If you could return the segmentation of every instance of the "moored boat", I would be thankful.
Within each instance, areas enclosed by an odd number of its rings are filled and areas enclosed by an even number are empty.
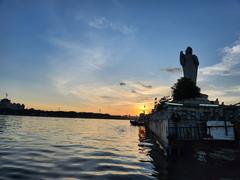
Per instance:
[[[136,120],[130,120],[131,125],[136,126],[144,126],[146,124],[142,121]]]

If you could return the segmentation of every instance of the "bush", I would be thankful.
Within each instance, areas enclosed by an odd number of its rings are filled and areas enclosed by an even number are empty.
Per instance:
[[[196,86],[196,85],[192,80],[188,78],[183,77],[179,79],[178,78],[177,84],[176,82],[172,88],[171,86],[172,92],[172,96],[174,101],[177,101],[185,99],[200,97],[200,88]]]

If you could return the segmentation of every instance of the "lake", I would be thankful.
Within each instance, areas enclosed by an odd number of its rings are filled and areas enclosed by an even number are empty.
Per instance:
[[[208,161],[202,161],[191,155],[187,158],[180,158],[171,160],[167,160],[159,146],[151,134],[144,127],[131,127],[129,121],[121,120],[87,119],[55,118],[40,117],[8,116],[0,116],[0,179],[85,179],[182,179],[236,179],[240,178],[239,167],[238,153],[230,150],[222,150],[220,154],[215,152]]]

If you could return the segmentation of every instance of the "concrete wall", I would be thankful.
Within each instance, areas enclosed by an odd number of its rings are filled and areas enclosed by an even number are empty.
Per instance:
[[[177,127],[186,130],[185,128],[192,130],[189,136],[196,138],[204,136],[207,130],[203,127],[205,124],[206,129],[206,120],[208,122],[207,126],[215,126],[224,125],[222,120],[226,113],[222,108],[210,107],[203,107],[173,106],[167,106],[167,107],[158,112],[155,112],[150,115],[148,123],[150,129],[155,135],[158,139],[158,141],[162,144],[164,148],[167,148],[169,142],[167,136],[168,138],[168,128],[173,128]],[[225,134],[225,127],[212,128],[210,134],[213,138],[213,140],[234,140],[234,128],[228,127],[228,135]],[[178,114],[180,118],[176,122],[176,118],[173,119],[173,114]],[[210,124],[214,122],[215,120],[216,124]],[[194,129],[198,127],[203,129]],[[179,134],[179,131],[176,132]]]
[[[167,148],[168,142],[167,136],[168,136],[167,132],[168,126],[168,120],[166,118],[166,114],[162,114],[159,112],[154,114],[153,114],[150,119],[148,125],[151,131],[154,133],[158,140],[164,148]]]

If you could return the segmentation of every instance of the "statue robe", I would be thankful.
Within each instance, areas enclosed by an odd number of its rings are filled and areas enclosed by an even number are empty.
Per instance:
[[[185,54],[180,54],[180,64],[182,65],[183,69],[183,73],[185,78],[188,78],[192,80],[196,85],[197,75],[198,67],[199,63],[198,59],[196,55],[189,54],[183,55]]]

